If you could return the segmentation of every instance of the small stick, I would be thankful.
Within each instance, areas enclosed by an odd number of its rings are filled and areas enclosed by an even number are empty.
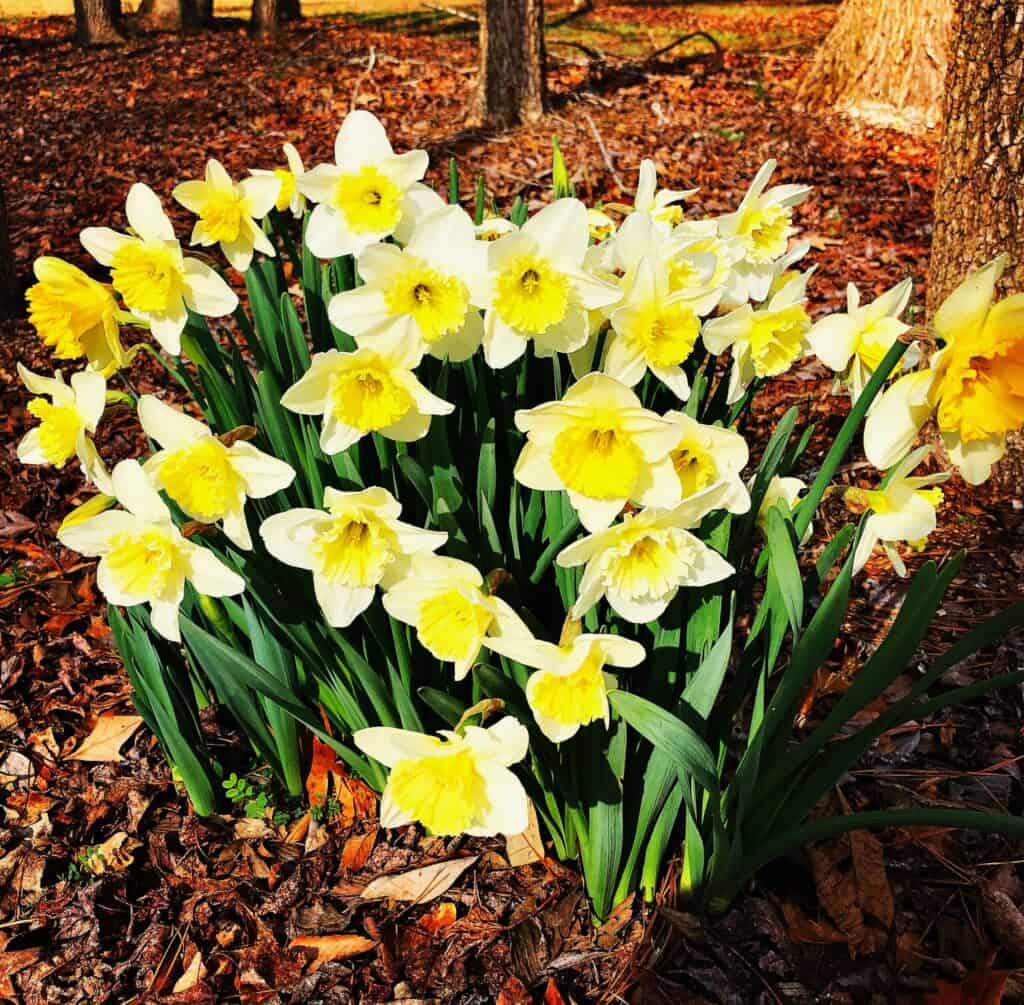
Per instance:
[[[623,192],[628,191],[617,171],[610,153],[606,146],[598,128],[595,122],[589,113],[584,111],[583,114],[589,125],[607,167],[619,190]]]
[[[456,18],[475,24],[479,23],[478,18],[463,11],[449,7],[422,0],[422,6],[429,9],[444,13]]]

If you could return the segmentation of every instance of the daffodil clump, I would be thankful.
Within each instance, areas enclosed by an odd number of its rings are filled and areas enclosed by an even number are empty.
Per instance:
[[[96,575],[140,710],[202,814],[215,810],[221,766],[197,727],[202,706],[218,701],[288,792],[301,795],[309,732],[380,792],[383,827],[419,825],[434,835],[518,835],[536,813],[553,854],[581,861],[596,917],[640,887],[652,897],[668,858],[681,847],[683,889],[700,907],[721,907],[762,864],[816,833],[811,810],[880,730],[927,713],[944,658],[928,669],[914,693],[837,746],[831,740],[906,667],[961,559],[938,566],[917,557],[936,526],[946,472],[914,440],[934,415],[953,466],[973,485],[987,478],[1010,432],[1024,425],[1024,295],[994,299],[1003,258],[970,275],[925,328],[903,320],[912,292],[909,279],[869,300],[850,285],[845,312],[814,318],[798,217],[808,186],[770,183],[777,165],[766,163],[729,214],[701,216],[698,191],[660,189],[654,162],[643,161],[633,201],[588,208],[577,197],[556,145],[554,198],[531,215],[521,200],[500,216],[481,183],[468,213],[454,163],[446,199],[424,184],[426,152],[395,153],[380,121],[356,110],[340,126],[333,163],[309,167],[289,143],[282,164],[232,175],[215,159],[171,195],[196,221],[184,247],[158,194],[140,182],[128,191],[124,223],[85,228],[80,240],[96,265],[38,259],[28,317],[57,364],[52,378],[20,367],[31,425],[16,451],[24,463],[78,468],[94,492],[67,516],[57,535],[66,547],[99,559]],[[887,568],[917,567],[902,614],[863,671],[866,684],[808,736],[794,734],[794,712],[839,637],[853,576]],[[836,376],[838,421],[808,482],[794,474],[811,439],[791,408],[766,444],[747,444],[743,425],[761,389],[815,354]],[[852,521],[830,541],[820,541],[815,512],[863,425],[865,453],[880,475],[843,489]],[[131,406],[149,447],[140,459],[105,462],[105,414]],[[1024,618],[1014,607],[958,644],[949,659],[962,659]],[[134,368],[141,353],[158,360],[170,378],[160,391],[138,395]],[[1011,831],[1020,824],[971,817],[970,824]]]

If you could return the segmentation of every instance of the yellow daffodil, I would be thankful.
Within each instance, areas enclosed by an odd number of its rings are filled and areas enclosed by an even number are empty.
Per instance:
[[[169,354],[178,355],[181,350],[180,340],[190,309],[204,316],[219,317],[231,314],[238,305],[238,298],[221,276],[203,262],[183,255],[172,226],[154,192],[145,184],[137,183],[131,187],[126,202],[126,213],[132,234],[123,234],[108,228],[86,228],[80,235],[83,246],[97,261],[111,269],[113,286],[133,314],[147,322],[155,338]]]
[[[342,629],[348,625],[371,604],[377,585],[386,590],[407,574],[411,556],[424,551],[436,551],[447,539],[447,532],[425,530],[399,520],[401,505],[386,489],[375,487],[356,492],[344,492],[328,487],[324,493],[325,510],[300,508],[288,510],[270,517],[261,524],[260,534],[269,552],[283,563],[312,572],[315,594],[329,624]]]
[[[719,296],[716,290],[692,297],[683,292],[671,293],[669,271],[650,256],[640,262],[636,275],[624,299],[611,314],[612,333],[603,364],[603,371],[629,386],[635,386],[649,370],[682,400],[689,398],[690,386],[682,365],[691,355],[700,332],[701,316],[713,310]]]
[[[306,199],[299,187],[299,183],[305,174],[304,164],[296,148],[290,142],[283,144],[287,167],[277,168],[272,170],[258,169],[251,170],[251,175],[276,177],[281,183],[274,206],[280,214],[289,211],[295,219],[303,219],[306,207]]]
[[[204,180],[187,181],[175,186],[173,198],[199,218],[193,228],[190,244],[207,247],[218,244],[231,266],[241,273],[249,269],[255,250],[274,258],[275,252],[273,245],[256,221],[262,220],[275,205],[281,186],[281,180],[273,175],[249,176],[236,184],[217,160],[212,159],[207,162]]]
[[[515,478],[522,484],[537,491],[566,491],[584,526],[592,533],[610,525],[628,500],[642,506],[672,507],[681,500],[680,486],[668,454],[677,440],[676,426],[644,408],[632,390],[606,374],[590,373],[568,389],[562,400],[515,412],[516,427],[528,437],[515,466]]]
[[[60,359],[86,358],[91,366],[107,374],[124,364],[125,352],[119,337],[117,301],[108,287],[91,278],[78,268],[58,258],[45,256],[34,261],[33,269],[37,282],[27,289],[28,320],[44,343],[52,349],[54,357]]]
[[[865,451],[872,464],[881,470],[892,466],[909,450],[919,430],[933,412],[949,456],[965,480],[974,485],[984,482],[1005,451],[1006,434],[1024,426],[1024,294],[1016,294],[994,304],[995,287],[1008,261],[1004,254],[972,274],[944,301],[933,319],[934,332],[944,347],[931,358],[930,368],[902,376],[879,399],[869,415],[864,434]]]
[[[226,536],[243,550],[253,547],[244,511],[247,498],[265,498],[285,488],[294,480],[295,472],[291,466],[241,440],[227,446],[204,424],[150,395],[139,398],[138,413],[143,431],[162,448],[145,463],[146,473],[193,519],[206,524],[221,523]]]
[[[862,570],[877,543],[881,543],[894,570],[902,577],[906,575],[906,567],[894,546],[897,542],[906,542],[919,550],[937,526],[936,510],[943,500],[942,490],[934,487],[948,480],[951,475],[947,472],[914,477],[910,474],[931,452],[931,446],[923,446],[913,451],[897,465],[884,487],[876,490],[849,489],[846,494],[847,501],[867,508],[869,512],[854,558],[854,574]]]
[[[792,512],[800,500],[801,493],[806,490],[807,486],[800,478],[792,476],[783,476],[775,475],[770,481],[757,513],[756,525],[762,534],[767,534],[768,513],[776,506],[782,503]],[[813,524],[809,524],[807,529],[801,541],[801,545],[806,544],[813,533]],[[750,480],[749,487],[753,486],[754,479]]]
[[[471,219],[461,208],[449,205],[417,222],[404,249],[392,244],[375,244],[358,256],[358,269],[364,285],[333,296],[328,311],[332,324],[354,336],[360,347],[373,348],[382,338],[408,343],[435,357],[460,362],[471,357],[483,338],[483,321],[476,305],[486,299],[485,257],[476,240]]]
[[[532,638],[495,638],[486,640],[486,647],[536,670],[528,679],[526,689],[527,700],[539,728],[552,742],[559,743],[571,738],[584,726],[597,721],[609,722],[610,716],[607,694],[617,686],[615,678],[603,670],[606,665],[631,669],[644,661],[646,652],[640,643],[609,634],[582,634],[566,645],[557,645]]]
[[[725,239],[718,233],[718,221],[715,217],[699,220],[686,220],[673,230],[671,236],[673,244],[683,256],[672,272],[673,289],[706,288],[721,290],[721,303],[731,308],[749,300],[745,276],[738,275],[734,267],[744,259],[745,240],[737,234]],[[709,258],[713,264],[707,277],[694,269],[695,256],[703,256],[702,260]]]
[[[19,362],[17,366],[18,374],[28,390],[37,396],[26,405],[29,413],[39,420],[39,425],[32,428],[17,445],[17,457],[24,464],[47,464],[62,468],[73,456],[79,459],[84,476],[103,493],[111,494],[110,477],[90,435],[95,433],[105,407],[106,379],[97,370],[86,370],[73,374],[69,386],[58,369],[53,379],[34,373]]]
[[[529,635],[528,629],[505,601],[484,591],[484,580],[477,569],[465,562],[427,553],[413,555],[407,574],[388,589],[383,598],[384,608],[395,618],[414,627],[421,644],[439,660],[454,663],[455,680],[464,679],[476,660],[485,637],[497,635]]]
[[[326,454],[335,454],[345,450],[365,435],[375,432],[389,439],[404,442],[419,440],[427,434],[432,416],[450,414],[455,406],[430,393],[411,372],[422,356],[416,343],[381,337],[374,348],[360,348],[353,352],[328,351],[316,354],[307,372],[280,399],[284,407],[299,414],[324,416],[319,444]]]
[[[734,267],[737,278],[744,288],[741,300],[765,300],[775,274],[773,264],[787,253],[789,237],[796,231],[792,224],[792,209],[807,197],[811,190],[809,186],[790,184],[766,188],[776,167],[775,160],[769,160],[760,169],[736,211],[718,218],[718,234],[725,239],[736,237],[743,239],[744,256]]]
[[[379,119],[365,110],[355,110],[345,118],[335,141],[335,165],[322,164],[305,173],[298,182],[299,191],[318,205],[313,210],[306,231],[306,241],[311,251],[320,258],[328,259],[348,254],[357,255],[370,246],[395,233],[409,209],[407,198],[411,189],[423,178],[429,164],[426,151],[415,150],[396,156]]]
[[[490,727],[467,726],[462,732],[446,730],[435,736],[389,727],[372,727],[356,731],[352,739],[359,749],[391,770],[380,804],[381,826],[394,829],[417,821],[434,835],[470,834],[475,836],[516,835],[526,830],[529,819],[529,801],[521,782],[509,768],[526,758],[529,742],[528,730],[516,719],[506,716]]]
[[[749,449],[743,437],[736,430],[703,424],[679,411],[669,411],[663,417],[677,428],[677,438],[669,456],[679,481],[683,498],[688,499],[719,483],[726,485],[727,490],[720,502],[721,508],[735,514],[748,513],[751,504],[748,490],[742,479],[741,474],[749,459]]]
[[[113,493],[123,509],[108,511],[82,521],[63,526],[57,535],[64,545],[86,556],[100,557],[96,577],[97,585],[111,604],[128,606],[149,603],[153,628],[164,637],[175,642],[180,641],[178,613],[187,580],[202,594],[217,597],[241,594],[245,588],[245,581],[210,552],[182,536],[171,520],[171,513],[136,460],[124,460],[115,467],[112,474]]]
[[[531,339],[537,356],[549,357],[558,352],[573,352],[585,344],[590,332],[587,311],[613,304],[621,297],[620,290],[584,268],[590,236],[584,204],[574,199],[559,199],[534,215],[517,231],[489,244],[489,281],[483,339],[485,359],[492,368],[503,368],[521,357]]]
[[[705,323],[702,332],[703,343],[710,352],[718,355],[731,347],[733,359],[727,402],[731,404],[739,400],[747,387],[754,379],[780,375],[790,369],[806,352],[806,337],[811,327],[805,304],[808,273],[793,277],[762,307],[756,310],[747,303],[721,317],[713,318]]]
[[[645,509],[633,514],[627,513],[621,522],[569,545],[555,559],[563,569],[586,565],[579,587],[578,597],[569,614],[580,620],[603,596],[622,619],[639,624],[653,621],[662,615],[681,587],[698,587],[721,581],[733,573],[734,569],[725,559],[690,532],[710,512],[721,507],[730,490],[726,483],[718,483],[669,510]]]
[[[638,184],[634,201],[634,212],[646,214],[658,225],[667,228],[674,227],[682,221],[683,211],[679,203],[700,191],[696,188],[678,191],[657,188],[657,171],[654,162],[645,158],[641,163]]]
[[[807,336],[808,347],[837,375],[838,382],[849,390],[851,398],[856,401],[868,381],[892,346],[911,327],[898,320],[908,304],[912,289],[912,281],[908,278],[881,295],[870,304],[861,306],[859,292],[853,283],[847,285],[847,312],[827,315],[814,324]]]

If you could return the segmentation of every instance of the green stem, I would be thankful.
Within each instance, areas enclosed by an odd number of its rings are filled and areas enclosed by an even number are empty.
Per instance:
[[[539,584],[555,557],[574,537],[580,526],[579,518],[574,514],[568,522],[564,524],[558,534],[547,546],[536,563],[535,567],[529,578],[531,584],[535,585]]]

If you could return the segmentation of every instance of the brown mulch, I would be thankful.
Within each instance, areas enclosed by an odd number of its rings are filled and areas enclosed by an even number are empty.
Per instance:
[[[576,873],[551,861],[509,870],[502,842],[425,839],[415,831],[384,833],[353,809],[310,827],[296,807],[279,824],[248,821],[241,812],[205,821],[192,817],[146,730],[135,732],[118,763],[91,764],[67,759],[102,713],[132,714],[128,687],[106,629],[90,565],[54,544],[54,530],[69,506],[83,498],[78,476],[20,467],[13,447],[28,425],[13,364],[47,365],[26,323],[19,320],[0,328],[0,640],[0,800],[0,996],[35,1002],[547,1002],[613,1000],[683,1002],[990,1002],[1021,999],[1010,972],[1024,962],[1014,848],[1000,839],[950,832],[884,831],[878,847],[836,841],[767,871],[724,917],[709,920],[631,905],[597,929],[591,927]],[[404,35],[327,17],[290,26],[273,46],[255,45],[238,25],[185,37],[145,36],[120,49],[87,54],[68,44],[65,19],[0,25],[0,158],[21,272],[38,253],[62,254],[89,268],[75,234],[87,224],[119,224],[129,183],[143,179],[163,195],[215,155],[233,172],[274,164],[285,139],[297,143],[308,165],[330,158],[336,125],[354,103],[380,115],[398,147],[424,146],[432,153],[432,182],[445,185],[447,157],[458,156],[468,200],[478,171],[504,208],[516,194],[539,201],[549,186],[550,135],[557,132],[583,199],[622,200],[643,156],[653,156],[671,188],[700,185],[699,206],[711,214],[731,208],[762,160],[775,156],[784,180],[808,179],[817,189],[798,220],[813,242],[815,308],[838,307],[848,279],[875,293],[910,273],[924,302],[935,153],[933,141],[806,117],[789,105],[793,81],[835,14],[830,8],[600,4],[598,25],[723,31],[735,42],[720,72],[670,57],[643,70],[627,55],[597,69],[571,48],[552,47],[553,112],[539,125],[491,136],[464,125],[477,52],[459,33]],[[1020,813],[1021,694],[1013,691],[887,736],[842,789],[830,813],[942,800]],[[971,555],[921,656],[933,654],[984,614],[1019,597],[1024,554],[1021,488],[973,490],[955,481],[926,557],[968,546]],[[804,703],[805,725],[817,723],[892,617],[902,587],[877,558],[860,584],[837,658]],[[756,445],[793,403],[818,427],[803,466],[813,471],[841,421],[822,371],[806,365],[759,399],[748,433]],[[420,907],[361,901],[357,894],[371,878],[470,853],[481,857],[438,901]],[[325,948],[342,956],[318,966],[294,939],[345,935],[370,939],[370,947],[347,959],[339,939]],[[204,723],[210,742],[245,775],[253,761],[213,710]],[[1010,668],[1021,654],[1007,646],[950,675],[952,685]],[[111,422],[103,447],[111,458],[140,449],[131,417]],[[122,850],[100,877],[89,871],[90,851],[116,837]],[[841,502],[830,498],[821,519],[827,531],[841,524]],[[842,474],[851,483],[871,475],[854,460]],[[883,701],[896,700],[909,684],[900,677]]]

